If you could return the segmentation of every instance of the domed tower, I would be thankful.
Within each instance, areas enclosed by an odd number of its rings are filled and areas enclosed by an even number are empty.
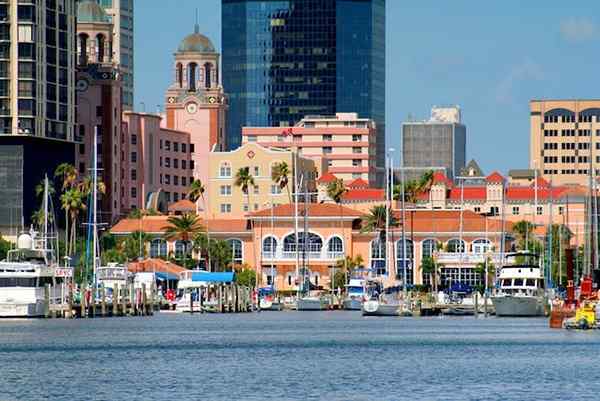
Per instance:
[[[225,149],[225,126],[227,106],[227,99],[223,91],[219,74],[220,64],[220,55],[215,49],[210,39],[200,33],[197,23],[193,33],[185,37],[179,45],[174,55],[173,74],[174,80],[166,92],[166,124],[167,128],[183,131],[190,133],[190,140],[193,145],[194,177],[201,179],[203,183],[208,184],[208,153],[212,150],[220,150]]]
[[[111,64],[113,59],[112,48],[112,42],[113,26],[109,18],[101,6],[93,0],[83,0],[78,3],[77,18],[77,29],[78,41],[77,45],[78,53],[78,66],[84,66],[89,63],[106,64]]]

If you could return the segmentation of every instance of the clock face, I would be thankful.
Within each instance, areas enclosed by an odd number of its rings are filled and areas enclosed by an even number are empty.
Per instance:
[[[169,97],[168,99],[168,103],[172,104],[175,103],[176,100],[175,97]]]
[[[86,91],[88,89],[89,85],[88,81],[84,79],[79,79],[76,84],[76,90],[82,92]]]
[[[186,107],[186,109],[189,114],[193,114],[196,113],[197,109],[197,105],[194,103],[189,103]]]
[[[217,99],[214,97],[212,96],[208,98],[209,103],[213,104],[217,102]]]

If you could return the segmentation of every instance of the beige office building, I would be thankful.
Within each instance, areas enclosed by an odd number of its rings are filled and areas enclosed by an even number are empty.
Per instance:
[[[600,100],[531,100],[530,105],[530,119],[531,127],[530,150],[530,168],[538,169],[545,179],[555,184],[576,184],[587,185],[589,181],[590,166],[596,176],[600,173]]]

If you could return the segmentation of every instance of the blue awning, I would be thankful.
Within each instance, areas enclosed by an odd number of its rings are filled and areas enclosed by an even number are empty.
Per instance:
[[[192,281],[195,282],[221,283],[229,283],[233,281],[234,277],[234,272],[221,272],[215,273],[199,271],[200,272],[192,272]]]
[[[168,281],[175,280],[179,280],[179,277],[176,275],[171,273],[163,272],[155,272],[155,276],[157,280],[162,281],[163,281],[170,280]]]

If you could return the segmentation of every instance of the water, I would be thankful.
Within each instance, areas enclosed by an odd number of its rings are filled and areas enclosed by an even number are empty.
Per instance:
[[[401,318],[364,318],[355,312],[264,312],[259,314],[233,315],[161,315],[149,318],[129,318],[74,320],[0,321],[0,400],[303,400],[559,400],[597,400],[600,396],[600,332],[573,332],[547,329],[547,319]]]

